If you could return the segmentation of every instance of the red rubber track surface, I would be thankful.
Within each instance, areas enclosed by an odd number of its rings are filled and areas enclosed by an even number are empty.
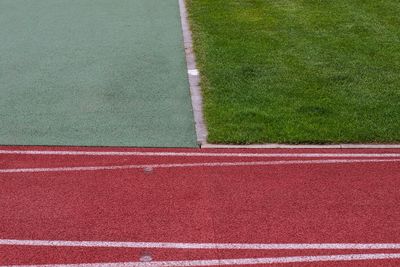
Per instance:
[[[397,156],[387,158],[373,157],[303,157],[299,156],[273,157],[180,156],[114,155],[46,155],[0,154],[0,239],[29,240],[104,241],[202,243],[302,243],[400,243],[400,161],[324,163],[320,161],[338,159],[380,159],[400,160]],[[174,261],[328,255],[374,253],[400,253],[400,249],[384,250],[264,250],[127,248],[0,245],[0,265],[78,264],[89,263],[139,262],[142,255],[151,255],[154,261]],[[400,150],[354,150],[335,149],[323,150],[297,149],[293,150],[243,149],[155,149],[36,147],[1,147],[0,150],[25,151],[110,151],[141,152],[228,153],[297,154],[306,153],[333,154],[383,154],[387,153],[400,154]],[[400,259],[317,262],[276,264],[280,266],[400,266]],[[292,161],[298,163],[288,164],[241,166],[212,166],[162,167],[166,164],[274,161]],[[123,166],[128,165],[160,165],[146,171],[142,168],[134,168],[110,170],[69,170],[49,171],[49,168],[112,166]],[[43,168],[48,171],[23,172],[27,168]],[[308,163],[312,160],[319,163]]]

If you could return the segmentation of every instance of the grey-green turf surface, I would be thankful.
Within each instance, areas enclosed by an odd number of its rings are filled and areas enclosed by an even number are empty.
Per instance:
[[[196,142],[183,47],[178,4],[176,0],[0,0],[0,144],[25,145],[129,146],[194,147]]]

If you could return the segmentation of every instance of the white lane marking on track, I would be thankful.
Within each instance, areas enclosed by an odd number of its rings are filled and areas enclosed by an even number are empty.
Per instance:
[[[76,241],[54,240],[26,240],[4,239],[0,239],[0,245],[21,246],[39,246],[62,247],[102,247],[125,248],[144,248],[167,249],[207,249],[230,250],[317,250],[369,250],[392,249],[400,249],[400,243],[270,243],[260,244],[252,243],[185,243],[163,242],[135,242],[113,241]]]
[[[34,267],[32,266],[41,267],[73,267],[77,266],[84,267],[92,267],[96,266],[103,267],[150,267],[197,266],[213,266],[236,265],[253,265],[264,264],[287,263],[314,262],[341,261],[375,260],[392,259],[400,259],[400,253],[378,253],[376,254],[351,254],[333,255],[311,256],[300,256],[280,257],[258,258],[227,259],[201,260],[171,261],[138,262],[103,263],[75,264],[58,264],[36,265],[18,265],[18,267]]]
[[[299,157],[312,158],[337,157],[355,158],[364,157],[376,158],[389,157],[400,157],[400,153],[329,153],[211,153],[189,152],[139,152],[127,151],[123,152],[111,151],[62,151],[16,150],[0,150],[0,154],[30,155],[58,155],[65,156],[69,155],[92,156],[172,156],[179,157],[177,156],[188,157],[290,157],[295,158]]]
[[[204,163],[160,164],[134,165],[106,166],[91,166],[69,167],[40,168],[28,168],[6,169],[0,169],[0,173],[25,173],[48,172],[60,172],[83,171],[119,170],[127,169],[158,168],[174,168],[197,167],[224,167],[229,166],[233,167],[242,166],[256,166],[279,165],[284,165],[317,164],[333,164],[364,163],[381,163],[400,162],[400,159],[350,159],[336,160],[301,160],[279,161],[266,161],[244,162],[218,162]]]

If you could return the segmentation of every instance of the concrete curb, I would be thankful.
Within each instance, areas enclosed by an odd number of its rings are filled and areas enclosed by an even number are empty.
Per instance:
[[[233,145],[213,144],[209,144],[205,143],[207,144],[202,144],[201,148],[212,148],[221,149],[225,148],[225,149],[229,148],[244,149],[253,149],[257,148],[262,149],[279,149],[277,148],[284,149],[400,149],[400,144],[343,144],[321,145],[309,145],[303,144],[299,145],[279,144],[265,144],[243,145]]]
[[[206,143],[207,137],[207,131],[203,115],[203,103],[201,90],[200,85],[200,74],[196,66],[195,56],[193,50],[192,36],[188,20],[188,15],[186,9],[185,0],[179,0],[179,4],[183,36],[185,51],[190,89],[192,105],[194,116],[197,139],[198,146],[201,146]]]

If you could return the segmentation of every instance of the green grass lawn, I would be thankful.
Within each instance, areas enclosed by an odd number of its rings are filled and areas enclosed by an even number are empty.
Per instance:
[[[334,0],[187,0],[198,64],[202,77],[201,84],[205,100],[205,115],[209,133],[208,142],[213,143],[234,143],[238,144],[259,143],[400,143],[400,0]]]

